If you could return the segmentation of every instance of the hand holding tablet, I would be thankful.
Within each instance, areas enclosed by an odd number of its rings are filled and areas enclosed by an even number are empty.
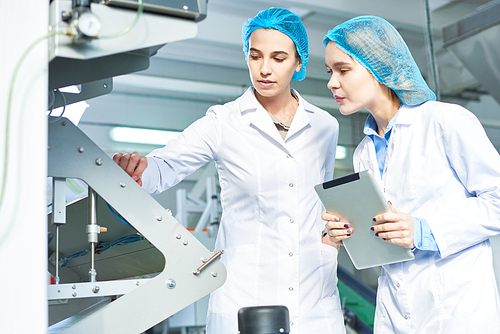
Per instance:
[[[414,255],[411,250],[400,245],[385,242],[382,238],[378,238],[370,228],[375,224],[373,218],[378,215],[392,212],[371,171],[363,171],[317,185],[315,188],[328,213],[333,213],[341,217],[341,225],[346,228],[345,237],[341,238],[347,252],[356,269],[361,269],[413,259]]]

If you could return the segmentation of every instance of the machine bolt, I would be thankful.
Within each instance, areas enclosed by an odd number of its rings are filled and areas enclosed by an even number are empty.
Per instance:
[[[181,239],[182,235],[181,237],[181,234],[177,234],[175,235],[176,239]]]
[[[92,288],[92,292],[94,293],[98,293],[100,289],[99,286],[95,286]]]
[[[121,183],[120,181],[120,186],[123,188],[127,187],[126,186],[126,182],[122,181]]]
[[[76,289],[76,285],[74,283],[72,286],[72,289]]]
[[[173,279],[169,279],[166,281],[166,285],[168,289],[174,289],[176,287],[176,283]]]
[[[72,17],[72,13],[67,11],[63,11],[61,14],[62,21],[66,22],[70,20]]]
[[[138,286],[140,285],[139,281],[136,281],[135,285]]]
[[[187,246],[188,245],[188,241],[186,240],[184,240],[182,241],[183,245]]]
[[[63,121],[62,124],[62,126],[66,126],[67,125],[66,121]]]
[[[157,216],[156,219],[158,221],[162,221],[162,216]]]
[[[74,291],[72,294],[73,297],[76,297],[77,295],[76,291],[75,293]]]
[[[212,272],[212,275],[214,278],[218,276],[217,272],[213,271],[215,272]]]
[[[83,147],[79,147],[78,150],[79,153],[83,153],[84,152],[84,148]]]
[[[100,166],[104,163],[103,162],[101,158],[97,158],[95,161],[96,165]]]

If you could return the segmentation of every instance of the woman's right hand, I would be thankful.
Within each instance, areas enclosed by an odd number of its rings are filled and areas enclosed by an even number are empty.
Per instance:
[[[353,229],[350,223],[346,221],[342,220],[341,216],[329,212],[325,212],[322,216],[322,219],[326,221],[325,227],[331,242],[342,245],[342,240],[349,238],[353,234]]]
[[[142,187],[142,181],[141,177],[144,171],[147,167],[147,157],[140,155],[137,151],[132,153],[115,153],[113,156],[113,161],[116,163],[128,174]]]

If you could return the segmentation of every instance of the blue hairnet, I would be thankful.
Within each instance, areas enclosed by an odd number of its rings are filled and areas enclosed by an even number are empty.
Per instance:
[[[436,100],[436,96],[430,89],[424,80],[419,69],[402,37],[390,23],[380,17],[370,16],[360,16],[347,21],[337,26],[326,34],[323,40],[325,48],[330,41],[336,42],[338,47],[370,71],[377,80],[393,90],[404,105],[417,105],[430,100]]]
[[[294,42],[297,51],[301,59],[302,65],[300,71],[294,73],[292,80],[302,81],[306,75],[306,66],[308,62],[309,55],[308,46],[308,37],[304,26],[299,16],[286,9],[280,8],[269,8],[269,9],[261,11],[253,18],[247,20],[243,25],[242,30],[243,49],[248,63],[249,38],[252,32],[258,29],[264,28],[277,30],[285,34]]]

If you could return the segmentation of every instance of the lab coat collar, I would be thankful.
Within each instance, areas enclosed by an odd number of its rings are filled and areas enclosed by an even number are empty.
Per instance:
[[[314,112],[313,108],[307,108],[307,112],[304,106],[309,107],[309,104],[303,100],[299,94],[294,89],[294,92],[299,99],[299,105],[285,140],[284,142],[268,113],[257,100],[254,93],[254,88],[250,87],[242,96],[240,99],[240,111],[242,115],[248,114],[249,124],[254,126],[269,137],[283,146],[285,142],[294,135],[310,124],[310,117],[306,114],[309,112]]]
[[[395,125],[411,125],[416,116],[419,111],[419,106],[416,106],[402,105],[398,113],[398,117],[397,117]]]

